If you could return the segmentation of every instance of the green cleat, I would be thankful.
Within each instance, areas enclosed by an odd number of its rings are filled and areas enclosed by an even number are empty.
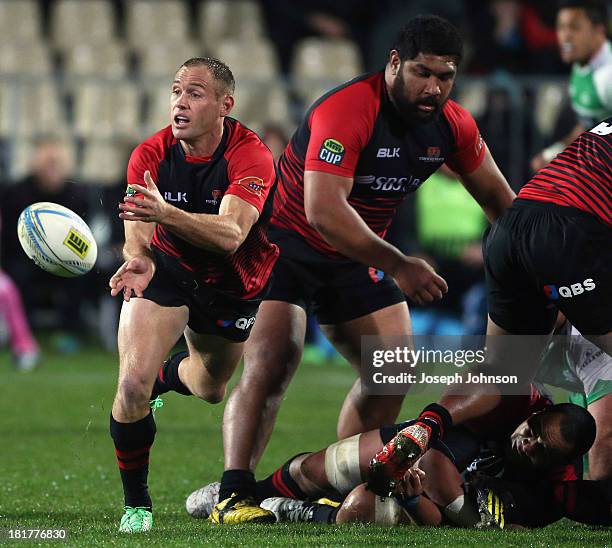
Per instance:
[[[144,533],[151,530],[153,522],[153,516],[151,511],[144,507],[135,507],[125,506],[123,515],[120,523],[119,532],[124,533]]]

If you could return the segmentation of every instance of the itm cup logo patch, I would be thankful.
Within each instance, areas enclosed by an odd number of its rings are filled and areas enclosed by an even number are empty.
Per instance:
[[[322,144],[318,156],[320,160],[333,165],[340,165],[345,155],[345,148],[343,144],[337,140],[332,138],[327,138]]]

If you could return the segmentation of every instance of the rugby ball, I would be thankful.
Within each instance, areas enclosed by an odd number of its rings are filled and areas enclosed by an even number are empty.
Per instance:
[[[37,202],[24,209],[18,220],[17,229],[19,240],[27,256],[38,266],[49,273],[63,277],[75,277],[89,272],[94,265],[97,258],[97,245],[90,229],[83,219],[71,210],[59,204],[48,202]]]

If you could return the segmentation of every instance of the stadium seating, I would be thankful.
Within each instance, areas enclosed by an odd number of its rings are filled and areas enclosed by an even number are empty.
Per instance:
[[[110,43],[96,44],[81,43],[73,47],[65,53],[63,67],[64,74],[67,79],[75,81],[78,85],[79,79],[84,77],[97,78],[118,78],[126,76],[128,67],[126,51],[123,45],[118,42],[108,42]]]
[[[360,51],[352,41],[317,37],[306,38],[296,43],[288,76],[280,75],[278,54],[268,36],[261,1],[254,0],[0,0],[0,139],[6,144],[12,137],[27,138],[50,131],[77,137],[88,151],[88,139],[142,138],[168,124],[169,92],[172,73],[189,57],[213,54],[228,63],[237,80],[236,106],[232,114],[255,130],[275,122],[291,132],[304,109],[331,88],[360,74],[364,69]],[[542,142],[552,132],[567,86],[565,78],[549,81],[525,79],[509,74],[506,83],[526,96],[525,112],[533,112],[533,130]],[[471,79],[461,75],[457,83],[457,99],[477,117],[485,112],[489,99],[492,79]],[[19,168],[19,159],[5,149],[2,156]]]
[[[185,41],[190,36],[188,11],[186,3],[179,0],[126,0],[126,39],[131,49],[139,53],[151,47],[152,43],[164,45],[170,49]]]
[[[213,46],[210,52],[223,61],[231,68],[236,80],[239,84],[243,81],[263,81],[270,82],[279,78],[279,64],[273,44],[267,38],[262,38],[253,43],[242,39],[226,39]]]
[[[296,83],[300,96],[305,99],[313,95],[314,90],[318,90],[325,85],[327,89],[350,79],[364,71],[360,53],[357,47],[352,41],[339,39],[337,40],[313,37],[301,40],[296,46],[292,62],[292,76]]]
[[[234,0],[229,2],[224,0],[206,0],[199,2],[197,34],[207,48],[214,49],[219,42],[226,39],[239,39],[246,42],[254,43],[260,38],[265,37],[263,18],[259,4],[252,0]]]
[[[125,172],[128,157],[127,150],[128,146],[120,142],[119,143],[106,139],[90,139],[86,143],[83,149],[78,176],[79,180],[100,186],[115,184],[122,179]]]
[[[134,138],[140,135],[140,118],[141,106],[140,95],[136,85],[130,82],[122,81],[115,82],[107,81],[102,83],[90,82],[85,82],[75,90],[74,99],[74,133],[79,137],[89,138],[93,137],[102,138],[119,137]]]
[[[20,80],[16,82],[0,80],[0,136],[5,138],[9,137],[14,138],[30,137],[48,133],[66,134],[68,130],[64,106],[60,98],[59,90],[52,79],[41,78],[34,80]]]
[[[112,4],[105,0],[57,0],[52,6],[50,26],[51,44],[60,51],[67,51],[80,44],[99,45],[115,41],[117,37],[114,12]]]
[[[0,35],[2,38],[2,47],[9,43],[14,42],[28,43],[40,41],[43,27],[39,7],[39,3],[35,0],[15,0],[9,1],[5,0],[0,3]]]
[[[32,41],[16,42],[3,42],[0,48],[0,73],[4,76],[31,76],[37,79],[46,77],[50,75],[52,71],[52,65],[50,53],[45,44],[37,39]]]
[[[152,79],[157,79],[165,82],[169,90],[173,75],[181,64],[189,58],[204,55],[199,46],[195,42],[187,41],[180,41],[170,47],[166,44],[162,43],[154,43],[148,48],[140,52],[139,63],[139,73],[143,80]]]

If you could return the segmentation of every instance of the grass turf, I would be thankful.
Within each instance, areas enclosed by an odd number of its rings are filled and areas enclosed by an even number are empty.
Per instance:
[[[158,435],[152,452],[150,488],[154,503],[155,520],[153,533],[140,537],[118,535],[117,528],[122,508],[122,494],[113,448],[108,432],[108,420],[116,376],[116,357],[101,351],[90,350],[76,355],[61,356],[48,353],[42,367],[28,375],[11,369],[9,355],[0,351],[0,360],[3,383],[0,456],[3,470],[0,486],[0,528],[66,528],[69,532],[68,544],[79,546],[189,546],[205,544],[262,546],[303,545],[369,545],[556,546],[602,546],[611,544],[609,529],[596,529],[564,521],[540,530],[494,531],[363,526],[316,526],[308,524],[261,526],[215,526],[189,517],[184,510],[184,499],[194,489],[219,478],[223,467],[221,433],[222,405],[214,406],[174,394],[165,396],[166,405],[157,413]],[[335,440],[335,421],[343,398],[355,377],[348,366],[318,367],[304,364],[297,374],[285,398],[272,440],[258,470],[258,477],[264,477],[290,456],[301,450],[320,449]],[[408,416],[426,403],[418,395],[408,399],[403,416]]]

